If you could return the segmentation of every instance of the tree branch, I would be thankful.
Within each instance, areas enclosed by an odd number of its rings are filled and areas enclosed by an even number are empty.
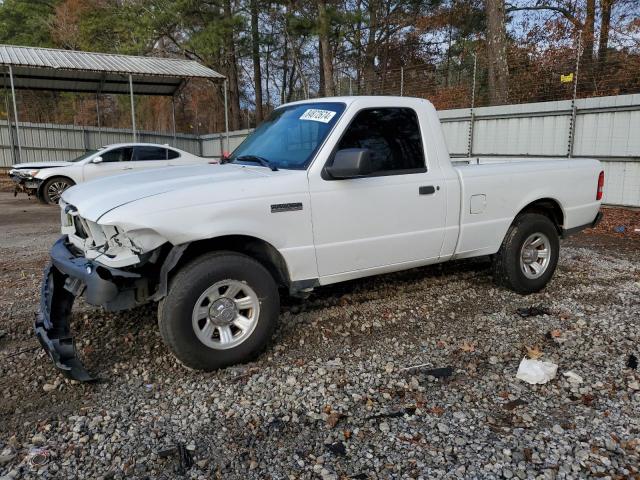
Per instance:
[[[517,11],[535,11],[544,10],[556,12],[561,14],[577,28],[582,29],[584,25],[572,12],[567,9],[560,7],[548,5],[541,5],[539,6],[528,6],[522,7],[510,6],[505,9],[506,13],[509,13]]]

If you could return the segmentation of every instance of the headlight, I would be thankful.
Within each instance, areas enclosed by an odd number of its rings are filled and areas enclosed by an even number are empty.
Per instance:
[[[148,229],[142,229],[125,232],[114,226],[101,225],[102,229],[110,247],[121,247],[128,248],[137,253],[144,253],[153,250],[166,242],[166,239],[152,230]]]
[[[37,169],[33,170],[29,170],[26,172],[28,176],[33,177],[35,177],[39,172],[39,170]]]

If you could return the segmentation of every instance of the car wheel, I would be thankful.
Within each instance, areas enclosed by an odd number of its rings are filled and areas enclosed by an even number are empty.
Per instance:
[[[559,236],[555,225],[549,218],[541,214],[533,213],[527,213],[517,217],[509,229],[497,254],[494,261],[494,279],[498,285],[505,286],[518,293],[525,294],[533,293],[542,290],[550,280],[557,266],[559,253]]]
[[[45,203],[52,205],[57,205],[64,191],[75,184],[73,181],[67,178],[59,177],[53,177],[53,178],[46,180],[42,187],[42,191],[41,196]]]
[[[279,299],[277,286],[272,276],[262,264],[245,255],[233,252],[216,252],[196,258],[180,270],[172,280],[168,294],[159,304],[158,317],[161,336],[179,361],[189,368],[208,371],[251,360],[264,350],[276,326],[279,312]]]

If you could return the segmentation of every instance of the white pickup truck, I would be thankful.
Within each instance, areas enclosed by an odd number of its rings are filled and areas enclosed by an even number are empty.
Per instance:
[[[208,371],[253,358],[266,346],[275,329],[279,312],[279,290],[304,296],[316,287],[352,279],[468,257],[493,256],[495,282],[522,294],[540,291],[552,277],[558,261],[560,237],[598,223],[604,178],[602,168],[597,160],[539,159],[483,164],[479,161],[452,167],[435,109],[427,100],[402,97],[339,97],[298,102],[281,106],[236,149],[225,164],[166,168],[102,179],[72,187],[61,196],[62,238],[53,246],[42,289],[41,309],[35,325],[38,338],[60,368],[81,381],[91,378],[76,355],[68,324],[74,298],[83,295],[87,303],[119,311],[152,301],[158,302],[159,329],[167,345],[185,366]]]

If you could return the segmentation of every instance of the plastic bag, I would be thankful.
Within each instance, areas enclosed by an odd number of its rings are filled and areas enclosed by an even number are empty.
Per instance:
[[[557,371],[558,365],[551,362],[546,362],[524,358],[523,358],[520,364],[516,377],[517,378],[531,384],[544,384],[555,378]]]

